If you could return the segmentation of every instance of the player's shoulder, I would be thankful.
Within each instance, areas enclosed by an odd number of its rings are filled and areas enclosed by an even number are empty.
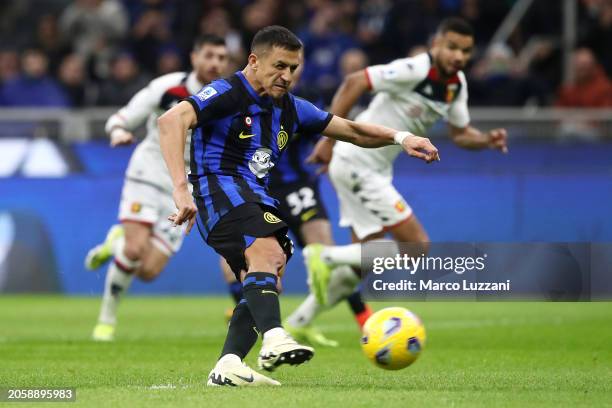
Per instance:
[[[308,100],[301,95],[297,95],[293,93],[289,92],[283,97],[282,102],[283,108],[292,107],[295,111],[299,113],[312,107],[318,107],[314,103]]]
[[[209,100],[214,99],[221,95],[226,94],[231,94],[234,89],[235,91],[235,83],[234,85],[231,77],[229,78],[224,78],[215,80],[205,86],[197,93],[192,97],[197,99],[201,102],[205,102]]]
[[[419,82],[427,77],[432,64],[431,60],[428,53],[423,53],[415,56],[396,59],[384,65],[376,65],[368,68],[368,75],[374,80],[378,78],[391,81],[395,80],[399,80],[402,82]]]
[[[432,59],[430,54],[426,52],[413,56],[402,58],[395,61],[398,61],[405,66],[407,70],[409,70],[413,72],[415,76],[423,78],[427,76],[432,66]]]

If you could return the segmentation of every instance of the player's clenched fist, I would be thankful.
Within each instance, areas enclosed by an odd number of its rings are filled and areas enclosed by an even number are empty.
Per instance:
[[[117,127],[112,130],[110,134],[110,145],[113,147],[132,144],[135,140],[133,133],[122,128]]]
[[[428,138],[416,136],[408,132],[398,132],[394,137],[396,143],[401,145],[405,152],[411,156],[422,159],[428,163],[441,160],[438,151],[438,150],[431,142]]]
[[[493,129],[488,132],[489,142],[489,147],[495,149],[499,150],[504,154],[508,152],[507,143],[507,131],[501,127],[497,129]]]
[[[178,211],[178,212],[169,216],[168,219],[176,225],[181,225],[187,221],[188,225],[186,230],[186,234],[189,233],[195,222],[195,217],[197,210],[192,197],[186,185],[182,185],[182,186],[174,188],[173,194],[173,198]]]

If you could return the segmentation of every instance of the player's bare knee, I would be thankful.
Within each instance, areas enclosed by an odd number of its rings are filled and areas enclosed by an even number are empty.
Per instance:
[[[138,272],[138,276],[142,281],[146,282],[150,282],[154,280],[159,276],[160,272],[161,272],[159,268],[143,267],[142,266]]]
[[[270,272],[278,275],[278,271],[285,265],[286,257],[283,251],[278,246],[278,249],[274,248],[261,248],[256,251],[251,251],[247,256],[247,260],[249,267],[249,271]]]
[[[127,239],[124,248],[124,253],[127,258],[133,261],[143,260],[147,247],[146,243],[139,240],[135,240],[129,241]]]

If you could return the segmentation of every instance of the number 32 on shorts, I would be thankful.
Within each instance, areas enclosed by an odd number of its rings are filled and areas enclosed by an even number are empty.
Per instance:
[[[291,193],[286,196],[286,200],[291,210],[291,215],[296,216],[300,214],[303,210],[313,207],[317,205],[316,199],[314,198],[315,194],[312,188],[308,187],[303,187],[298,190]]]

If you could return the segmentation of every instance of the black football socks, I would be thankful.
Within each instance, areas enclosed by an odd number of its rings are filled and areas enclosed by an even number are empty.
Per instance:
[[[234,354],[243,359],[248,353],[257,341],[258,335],[253,317],[245,300],[243,298],[236,306],[229,324],[228,332],[226,338],[221,355],[221,357],[228,354]]]
[[[277,276],[271,273],[263,272],[252,272],[247,274],[243,282],[243,295],[258,329],[262,334],[271,329],[281,327],[280,316],[280,308],[277,287]]]

